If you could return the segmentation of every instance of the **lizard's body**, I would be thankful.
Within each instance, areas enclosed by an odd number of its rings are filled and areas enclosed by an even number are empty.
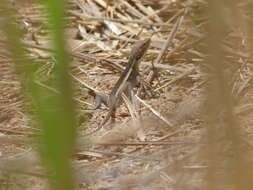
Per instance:
[[[126,67],[118,80],[112,90],[109,96],[107,101],[107,105],[109,108],[109,110],[106,116],[100,124],[99,126],[93,133],[101,129],[114,113],[116,108],[117,103],[121,97],[122,93],[126,91],[132,90],[135,86],[137,82],[138,71],[139,69],[139,64],[143,56],[144,56],[148,49],[150,44],[150,39],[144,39],[146,40],[142,40],[135,43],[130,53],[129,59]]]

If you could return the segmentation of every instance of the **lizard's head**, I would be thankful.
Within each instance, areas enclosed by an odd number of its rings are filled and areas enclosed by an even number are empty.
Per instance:
[[[149,38],[139,41],[136,42],[133,47],[130,55],[132,55],[138,60],[142,58],[147,51],[150,45],[150,38]]]

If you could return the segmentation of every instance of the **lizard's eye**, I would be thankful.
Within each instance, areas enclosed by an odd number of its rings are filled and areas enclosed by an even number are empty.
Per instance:
[[[137,55],[136,58],[138,60],[139,60],[143,57],[143,53],[141,53]]]
[[[138,55],[137,53],[136,59],[139,60],[142,58],[144,57],[142,56],[146,53],[146,49],[140,49]]]

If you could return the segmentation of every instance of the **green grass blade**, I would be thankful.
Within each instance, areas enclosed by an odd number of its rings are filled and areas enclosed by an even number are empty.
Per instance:
[[[72,94],[71,85],[68,74],[68,70],[69,58],[65,49],[63,16],[64,14],[64,1],[47,1],[46,4],[48,12],[49,23],[53,40],[56,64],[55,71],[55,79],[53,88],[59,89],[60,93],[58,94],[53,93],[44,88],[37,85],[34,79],[35,78],[34,74],[35,68],[30,60],[25,56],[26,52],[24,47],[21,42],[22,36],[20,31],[16,24],[12,21],[15,21],[14,15],[7,3],[4,0],[1,4],[3,10],[2,15],[4,27],[4,31],[7,37],[7,43],[18,72],[20,74],[24,88],[28,96],[26,96],[31,98],[36,111],[36,117],[43,132],[40,142],[42,142],[41,151],[42,159],[46,166],[52,177],[50,181],[51,189],[68,190],[74,188],[70,162],[75,138],[75,131],[74,108],[72,100]]]

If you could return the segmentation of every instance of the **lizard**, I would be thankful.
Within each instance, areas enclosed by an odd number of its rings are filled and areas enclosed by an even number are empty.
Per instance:
[[[131,50],[126,68],[124,70],[117,81],[115,85],[111,91],[110,95],[104,95],[96,97],[96,98],[99,102],[95,103],[97,104],[94,106],[98,108],[101,103],[102,102],[106,104],[109,108],[109,110],[107,114],[103,120],[99,125],[97,129],[90,133],[91,134],[95,133],[97,131],[102,128],[115,112],[116,107],[117,103],[121,97],[122,93],[125,91],[129,92],[130,91],[136,86],[138,73],[139,73],[139,64],[147,51],[149,47],[150,43],[150,38],[146,38],[148,39],[141,40],[136,42],[133,46]],[[106,102],[104,101],[107,100]]]

